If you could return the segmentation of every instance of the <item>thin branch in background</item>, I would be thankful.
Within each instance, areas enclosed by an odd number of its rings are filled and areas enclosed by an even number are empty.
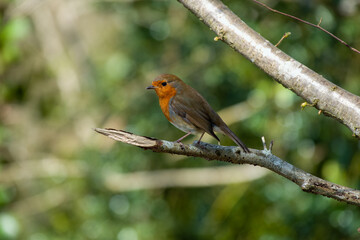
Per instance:
[[[276,47],[278,47],[284,39],[290,36],[291,34],[291,32],[286,32],[278,42],[275,46]]]
[[[171,169],[163,170],[149,171],[126,173],[115,173],[104,175],[104,186],[111,191],[118,192],[122,192],[149,189],[158,189],[174,187],[205,187],[228,184],[235,184],[253,181],[262,177],[263,177],[270,172],[263,168],[255,168],[251,166],[242,165],[242,166],[233,165],[229,166],[214,167],[202,168],[179,169],[175,170]]]
[[[322,17],[320,20],[318,24],[314,24],[299,18],[291,15],[274,9],[270,7],[263,3],[256,0],[252,0],[257,4],[262,6],[273,12],[286,16],[301,22],[319,29],[326,33],[340,42],[356,53],[360,54],[360,51],[355,48],[352,47],[344,41],[327,30],[320,26],[322,19]]]
[[[69,185],[62,185],[55,188],[51,188],[45,191],[26,198],[22,198],[14,203],[12,205],[10,209],[16,213],[17,215],[26,220],[31,216],[46,212],[59,206],[72,199],[76,198],[77,193],[70,188]]]
[[[264,150],[251,149],[251,153],[245,153],[241,151],[239,147],[229,146],[214,145],[202,142],[191,145],[181,143],[172,142],[136,135],[132,133],[120,130],[110,129],[104,129],[96,128],[95,131],[108,137],[114,140],[157,152],[167,153],[204,158],[208,160],[217,160],[225,162],[229,162],[235,164],[249,164],[259,166],[270,170],[290,180],[299,186],[303,191],[321,195],[351,204],[360,206],[360,191],[336,184],[327,181],[312,175],[300,169],[272,154],[271,150],[273,143],[270,144],[269,149],[266,147],[265,138],[262,139]],[[123,177],[112,179],[112,181],[115,185],[122,181]],[[117,187],[111,184],[111,188],[117,189]],[[172,182],[173,186],[176,186],[177,182]],[[165,179],[154,178],[158,181]],[[166,179],[170,174],[165,174]]]

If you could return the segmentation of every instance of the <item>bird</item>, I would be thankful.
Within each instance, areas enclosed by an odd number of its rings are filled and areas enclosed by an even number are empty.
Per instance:
[[[179,138],[176,142],[181,143],[182,140],[191,134],[201,134],[198,144],[200,142],[204,134],[207,133],[213,137],[219,142],[221,142],[214,132],[220,132],[227,136],[239,146],[241,147],[244,152],[249,153],[251,152],[246,146],[230,129],[217,113],[212,108],[210,105],[195,89],[188,85],[177,76],[170,74],[161,74],[152,81],[152,84],[145,89],[154,89],[159,99],[159,104],[163,113],[169,122],[179,129],[186,133],[183,137]]]

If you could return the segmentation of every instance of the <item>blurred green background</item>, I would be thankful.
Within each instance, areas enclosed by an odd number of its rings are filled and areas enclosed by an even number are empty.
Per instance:
[[[235,166],[224,163],[151,152],[113,141],[93,131],[94,127],[110,127],[167,140],[175,140],[184,134],[168,123],[161,112],[155,92],[144,90],[158,74],[165,73],[176,74],[200,92],[221,115],[235,133],[251,148],[262,148],[260,137],[275,141],[273,152],[285,160],[319,177],[353,188],[360,188],[360,145],[347,128],[333,119],[318,114],[315,108],[300,109],[302,99],[276,83],[239,54],[220,41],[215,42],[213,32],[176,1],[96,0],[0,0],[0,239],[10,240],[87,239],[147,240],[156,239],[359,239],[360,213],[357,207],[303,192],[293,183],[269,171],[254,166]],[[288,31],[292,35],[283,41],[279,48],[333,82],[359,96],[360,56],[321,31],[268,11],[250,1],[223,1],[249,25],[274,44]],[[352,0],[312,1],[286,1],[268,0],[268,5],[315,23],[322,17],[322,26],[340,37],[360,50],[360,22],[359,1]],[[222,136],[222,145],[233,145],[232,141]],[[207,138],[208,143],[216,143],[213,139]],[[195,138],[183,141],[191,144]]]

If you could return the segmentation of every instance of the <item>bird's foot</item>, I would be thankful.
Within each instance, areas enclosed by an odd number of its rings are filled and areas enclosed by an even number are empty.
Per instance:
[[[206,143],[202,142],[198,140],[197,140],[193,142],[193,145],[200,149],[205,150],[206,148]]]
[[[183,143],[182,143],[180,139],[174,142],[181,144],[180,145],[180,147],[183,151],[185,148],[185,147]]]

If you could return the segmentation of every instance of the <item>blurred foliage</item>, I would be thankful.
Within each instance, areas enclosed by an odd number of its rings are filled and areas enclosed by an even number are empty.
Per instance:
[[[272,173],[257,180],[240,184],[202,188],[173,188],[115,193],[106,187],[104,180],[109,174],[117,173],[225,165],[221,163],[154,153],[114,142],[93,132],[93,127],[109,127],[127,130],[143,135],[170,140],[179,138],[183,134],[168,123],[159,108],[155,94],[144,89],[159,73],[174,73],[200,91],[216,111],[246,100],[252,106],[261,106],[258,110],[242,122],[235,123],[230,126],[249,147],[261,148],[260,136],[275,140],[274,151],[278,156],[319,177],[354,188],[359,188],[360,156],[358,142],[347,128],[334,120],[319,114],[314,108],[299,108],[303,100],[271,79],[240,55],[221,42],[214,42],[214,33],[176,1],[138,1],[132,0],[102,1],[61,0],[45,1],[1,1],[0,4],[0,150],[0,239],[26,239],[30,240],[65,239],[116,239],[120,240],[163,239],[359,239],[360,215],[358,208],[326,198],[302,192],[296,185]],[[318,30],[270,12],[249,1],[226,0],[226,4],[249,25],[275,45],[285,32],[293,33],[278,46],[283,51],[345,89],[359,95],[360,57],[329,36]],[[277,9],[315,23],[322,17],[322,26],[358,49],[360,48],[359,3],[354,0],[322,1],[280,1],[272,0],[267,3]],[[230,140],[222,137],[223,144],[233,144]]]

